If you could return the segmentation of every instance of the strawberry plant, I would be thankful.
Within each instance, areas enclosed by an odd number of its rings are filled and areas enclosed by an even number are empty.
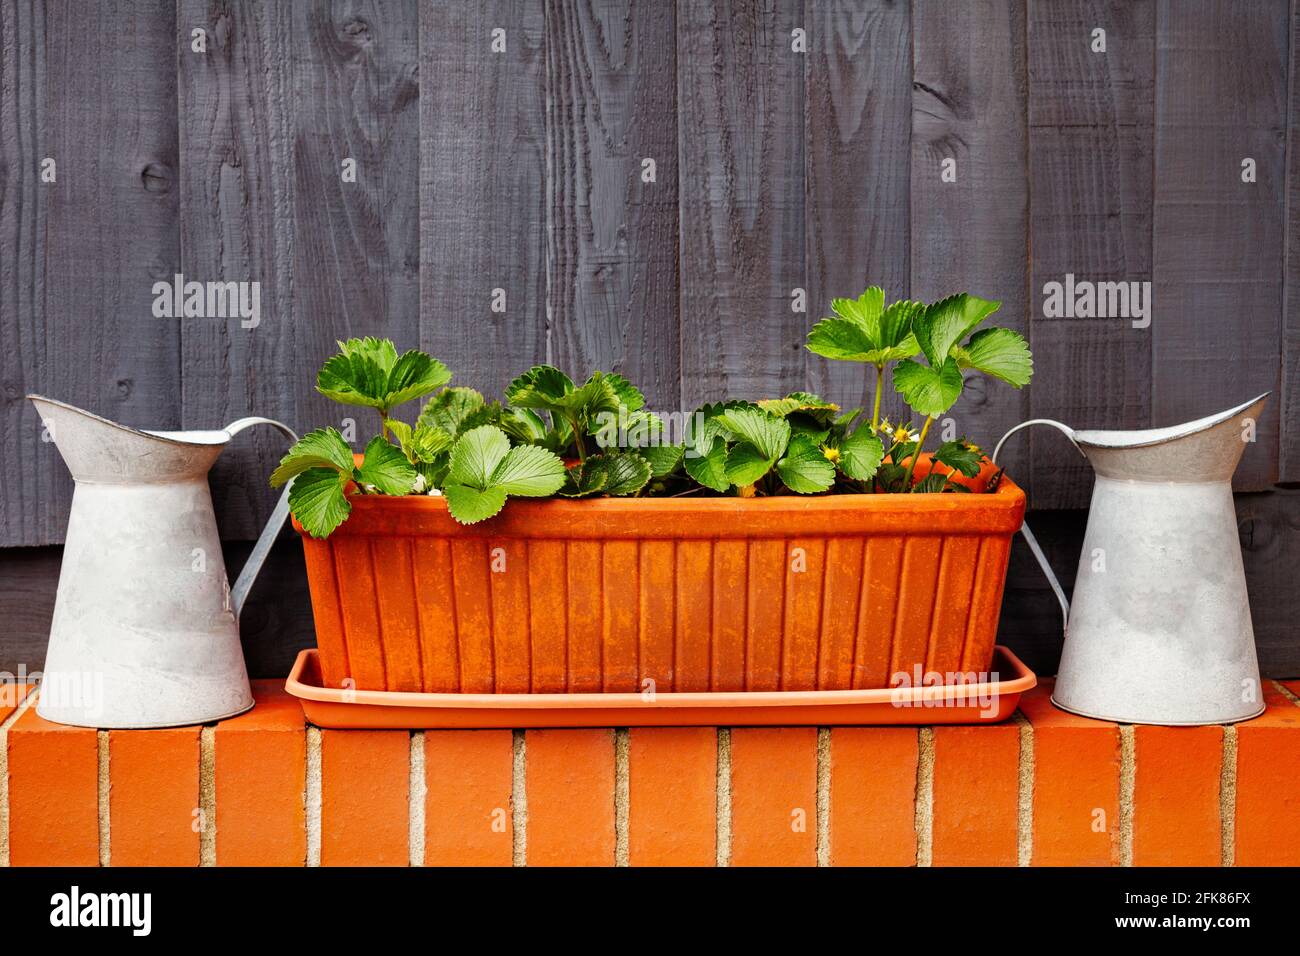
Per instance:
[[[909,428],[903,427],[903,439],[893,438],[884,482],[885,490],[927,492],[955,489],[962,486],[932,479],[934,473],[921,483],[913,485],[913,472],[932,423],[954,405],[965,388],[964,370],[974,370],[1021,389],[1032,377],[1032,356],[1022,335],[1001,326],[976,330],[1001,304],[962,292],[930,305],[904,301],[885,307],[883,290],[873,286],[856,300],[837,299],[831,304],[838,317],[821,320],[808,334],[807,349],[833,360],[862,362],[874,366],[876,374],[875,409],[872,420],[873,433],[879,425],[878,412],[885,371],[894,363],[893,384],[909,407],[924,420],[914,441]],[[934,460],[968,477],[979,472],[976,464],[972,472],[971,457],[978,450],[963,441],[944,443],[934,454]],[[925,358],[924,364],[914,359],[919,355]],[[897,470],[906,459],[905,469]]]
[[[847,412],[809,392],[794,392],[782,398],[712,404],[696,410],[681,443],[668,443],[664,423],[647,409],[643,394],[621,375],[595,371],[580,385],[553,365],[534,366],[509,384],[502,402],[490,401],[472,388],[448,385],[452,375],[443,363],[415,349],[399,355],[392,341],[370,338],[346,340],[320,370],[315,388],[335,401],[376,410],[380,429],[357,457],[337,429],[323,427],[306,435],[289,451],[270,478],[275,487],[292,481],[289,504],[300,525],[312,536],[324,538],[349,516],[352,495],[441,495],[454,519],[469,525],[496,515],[511,496],[548,497],[727,495],[747,498],[785,494],[940,492],[969,492],[960,479],[977,476],[984,458],[980,449],[965,439],[944,442],[932,453],[929,473],[914,481],[914,470],[933,422],[961,398],[965,371],[979,372],[1021,388],[1032,376],[1032,358],[1023,337],[1006,327],[979,328],[1000,304],[963,293],[930,305],[903,300],[886,305],[883,290],[874,286],[855,299],[834,299],[833,312],[808,332],[807,349],[828,359],[864,363],[874,370],[875,386],[870,417],[859,407]],[[922,423],[918,429],[880,419],[881,394],[887,377]],[[393,417],[394,408],[418,398],[427,398],[414,425]]]

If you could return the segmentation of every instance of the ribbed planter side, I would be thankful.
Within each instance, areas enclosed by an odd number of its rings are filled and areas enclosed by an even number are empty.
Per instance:
[[[324,542],[303,536],[324,682],[330,686],[432,692],[505,692],[819,690],[883,687],[900,671],[975,672],[987,670],[992,657],[1010,544],[1024,517],[1024,494],[1006,478],[994,494],[677,500],[511,501],[501,516],[468,528],[454,523],[440,498],[358,497],[349,520]]]

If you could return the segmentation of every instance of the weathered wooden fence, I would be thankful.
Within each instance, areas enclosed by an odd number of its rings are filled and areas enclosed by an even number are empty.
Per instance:
[[[548,360],[578,375],[606,367],[642,383],[656,408],[674,410],[725,394],[758,397],[802,387],[857,405],[867,385],[861,370],[818,360],[801,349],[804,332],[835,296],[882,283],[891,297],[931,298],[963,289],[1003,301],[1001,320],[1030,336],[1036,381],[1023,392],[976,381],[954,413],[956,428],[986,443],[1031,415],[1092,427],[1174,424],[1273,391],[1238,477],[1239,507],[1262,657],[1275,674],[1300,672],[1299,497],[1282,483],[1300,483],[1300,18],[1296,0],[401,0],[272,3],[255,0],[17,0],[0,5],[0,457],[0,547],[58,545],[65,526],[72,483],[23,394],[40,391],[135,426],[209,428],[254,412],[310,429],[341,416],[310,387],[335,338],[372,333],[429,349],[456,370],[458,382],[494,392],[526,365]],[[212,474],[222,534],[233,542],[252,538],[274,499],[264,481],[281,448],[270,438],[240,441]],[[48,615],[57,550],[0,550],[0,608],[17,629],[0,663],[30,658]],[[1036,510],[1086,508],[1091,473],[1057,435],[1024,437],[1007,457]],[[155,317],[155,282],[258,282],[260,320]],[[1052,602],[1019,559],[1013,569],[1006,630],[1053,649]],[[311,636],[291,548],[280,559],[291,596],[250,615],[280,656]],[[1138,283],[1128,309],[1102,317],[1048,303],[1050,283]],[[1045,516],[1059,561],[1071,571],[1081,516]]]

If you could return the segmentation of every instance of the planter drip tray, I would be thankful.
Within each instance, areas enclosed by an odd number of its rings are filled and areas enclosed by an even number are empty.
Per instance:
[[[720,725],[733,726],[927,725],[998,722],[1014,713],[1021,695],[1036,685],[1036,677],[1008,648],[997,646],[991,674],[999,679],[982,683],[884,689],[772,692],[662,693],[649,698],[636,693],[488,694],[342,690],[322,686],[316,649],[302,650],[286,682],[287,692],[300,699],[307,718],[317,726],[333,729],[448,729]]]

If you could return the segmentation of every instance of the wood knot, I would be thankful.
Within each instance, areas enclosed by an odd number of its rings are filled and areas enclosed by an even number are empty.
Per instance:
[[[172,190],[174,179],[174,170],[166,163],[152,162],[145,165],[140,174],[142,183],[146,191],[154,193],[166,193]]]
[[[373,40],[369,23],[361,17],[351,17],[340,25],[340,37],[359,47],[369,45]]]
[[[1268,547],[1274,535],[1274,529],[1268,521],[1259,520],[1256,516],[1249,515],[1242,518],[1238,523],[1238,530],[1240,545],[1243,551],[1258,552]]]

